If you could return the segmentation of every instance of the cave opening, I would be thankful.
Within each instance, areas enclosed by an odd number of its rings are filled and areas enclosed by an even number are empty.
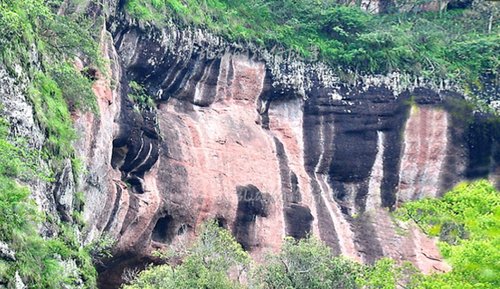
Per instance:
[[[302,205],[296,204],[292,204],[284,208],[284,212],[286,224],[287,235],[291,236],[295,239],[302,239],[307,237],[310,233],[312,229],[312,223],[314,220],[314,218],[310,211],[309,207]]]
[[[152,237],[151,237],[153,241],[161,243],[170,244],[174,236],[174,232],[173,228],[174,228],[173,220],[172,216],[168,215],[167,214],[166,216],[159,218],[154,228],[152,233]]]
[[[119,168],[123,165],[128,151],[128,147],[126,146],[115,146],[115,144],[113,144],[112,156],[111,161],[111,166],[115,169]]]
[[[471,8],[473,0],[454,0],[456,1],[451,1],[446,5],[446,9],[448,10],[461,9]]]

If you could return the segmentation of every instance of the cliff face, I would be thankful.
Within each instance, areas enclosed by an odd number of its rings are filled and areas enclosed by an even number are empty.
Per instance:
[[[128,267],[140,267],[153,260],[151,252],[160,248],[179,245],[193,237],[202,221],[213,219],[232,231],[238,241],[259,260],[267,250],[278,250],[284,236],[300,238],[310,234],[318,236],[337,253],[367,263],[384,256],[411,261],[425,272],[447,270],[433,242],[415,228],[402,228],[392,220],[389,212],[402,202],[427,197],[437,197],[460,181],[480,177],[500,181],[500,140],[498,128],[485,117],[461,109],[462,96],[445,86],[435,87],[417,79],[404,86],[398,75],[365,77],[341,81],[325,64],[311,64],[256,48],[229,43],[202,30],[183,30],[173,25],[160,29],[135,23],[122,14],[119,7],[112,6],[102,36],[102,53],[109,61],[108,76],[100,76],[93,87],[98,99],[99,115],[74,113],[75,126],[81,137],[76,144],[78,154],[84,161],[87,173],[66,191],[84,191],[86,198],[84,216],[87,222],[86,240],[92,240],[105,233],[118,239],[113,258],[100,267],[102,288],[112,288],[119,284],[122,270]],[[156,108],[143,107],[131,100],[130,81],[140,83],[155,100]],[[86,9],[96,14],[103,12],[91,3]],[[64,201],[50,200],[54,205]],[[10,80],[2,76],[2,83]]]
[[[86,215],[93,236],[106,231],[118,239],[115,255],[102,269],[101,285],[111,287],[118,282],[122,268],[139,266],[152,260],[149,254],[155,249],[178,245],[194,236],[199,224],[212,218],[232,231],[239,242],[259,260],[267,250],[278,250],[284,236],[303,237],[311,233],[328,243],[335,252],[367,263],[384,256],[411,261],[426,272],[446,269],[433,242],[415,228],[401,228],[391,219],[389,211],[402,202],[425,197],[437,197],[461,180],[483,177],[499,180],[499,132],[485,120],[457,108],[462,96],[443,86],[434,88],[417,80],[404,88],[398,76],[361,78],[351,82],[341,81],[324,65],[305,63],[268,52],[231,44],[202,30],[182,30],[173,25],[162,30],[136,24],[119,13],[108,19],[113,40],[106,45],[115,66],[116,88],[112,91],[103,83],[96,83],[96,91],[100,98],[101,117],[82,116],[76,121],[86,137],[80,145],[90,173],[83,184],[88,200]],[[156,101],[156,109],[139,108],[130,99],[129,81],[139,82]]]

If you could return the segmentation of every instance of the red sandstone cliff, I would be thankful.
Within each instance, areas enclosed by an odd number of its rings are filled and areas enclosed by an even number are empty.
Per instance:
[[[99,115],[75,114],[75,125],[81,137],[76,146],[87,172],[73,190],[84,191],[86,198],[84,216],[89,227],[84,236],[89,240],[108,233],[118,240],[114,257],[101,267],[101,286],[116,287],[123,268],[139,266],[151,261],[151,251],[177,245],[196,236],[198,226],[207,219],[216,219],[220,225],[230,229],[241,244],[258,260],[269,250],[278,250],[284,236],[303,237],[310,233],[322,239],[337,253],[362,262],[372,262],[384,256],[411,261],[424,272],[447,270],[432,240],[411,226],[407,228],[391,220],[390,211],[403,202],[424,197],[437,197],[459,181],[479,176],[499,180],[498,132],[490,130],[480,136],[468,129],[471,123],[455,113],[453,102],[464,97],[444,84],[438,87],[416,78],[411,86],[402,86],[399,75],[360,77],[353,83],[344,83],[323,63],[310,63],[255,48],[227,42],[202,30],[182,30],[172,25],[162,29],[137,24],[114,10],[102,32],[102,53],[109,61],[108,71],[93,86],[98,97]],[[140,107],[129,98],[131,80],[140,83],[155,100],[155,108]],[[479,119],[472,117],[472,124],[488,126]],[[470,143],[471,139],[480,140],[481,145]]]

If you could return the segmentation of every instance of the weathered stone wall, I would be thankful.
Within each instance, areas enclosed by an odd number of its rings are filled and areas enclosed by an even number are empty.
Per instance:
[[[73,184],[71,170],[63,172],[56,190],[44,195],[45,187],[36,190],[35,199],[56,213],[58,205],[70,204],[73,192],[82,191],[86,198],[84,213],[87,226],[83,235],[87,242],[107,233],[118,240],[113,257],[99,268],[101,288],[117,288],[124,268],[141,266],[155,260],[150,256],[153,250],[185,243],[195,236],[201,223],[211,218],[231,230],[239,242],[258,260],[269,250],[279,250],[283,236],[303,237],[311,233],[321,238],[338,254],[369,263],[383,256],[411,261],[424,271],[446,270],[434,243],[415,228],[401,228],[391,218],[388,212],[403,202],[424,197],[437,197],[461,180],[489,177],[494,181],[500,180],[500,129],[484,115],[474,114],[459,105],[463,97],[445,81],[435,84],[404,75],[368,76],[347,75],[340,79],[326,64],[305,62],[289,54],[272,53],[249,44],[230,43],[201,29],[181,29],[172,23],[163,29],[138,23],[122,14],[120,3],[108,0],[103,7],[90,3],[71,8],[95,15],[107,15],[100,40],[104,57],[109,60],[108,72],[101,74],[94,85],[100,114],[74,113],[74,122],[80,138],[75,145],[77,153],[84,161],[86,172]],[[11,122],[16,123],[20,134],[31,138],[34,146],[41,146],[43,135],[31,118],[32,112],[23,95],[25,89],[0,70],[0,92]],[[155,100],[156,108],[140,108],[128,97],[130,80],[140,83]]]
[[[115,15],[109,21],[122,73],[119,92],[120,114],[116,119],[111,166],[121,174],[117,189],[111,189],[102,210],[108,214],[107,225],[99,228],[119,238],[115,258],[103,270],[102,286],[113,287],[123,267],[140,265],[151,261],[151,250],[177,245],[192,238],[203,221],[213,219],[233,231],[238,241],[259,260],[266,251],[279,249],[283,236],[304,237],[308,232],[319,236],[336,252],[364,262],[372,262],[383,256],[411,261],[426,272],[446,269],[433,242],[413,228],[401,228],[391,220],[389,212],[402,202],[425,197],[437,197],[461,180],[498,175],[498,131],[484,119],[472,116],[471,111],[458,113],[457,104],[463,97],[444,82],[436,86],[419,79],[403,79],[401,75],[353,77],[351,82],[342,81],[326,66],[320,63],[312,64],[249,47],[229,43],[202,30],[182,30],[173,25],[161,30],[154,27],[135,24],[132,20]],[[141,83],[156,100],[157,109],[137,111],[127,97],[128,81]],[[481,147],[470,143],[476,138],[472,126],[483,126]],[[402,230],[410,232],[404,236],[397,233]]]

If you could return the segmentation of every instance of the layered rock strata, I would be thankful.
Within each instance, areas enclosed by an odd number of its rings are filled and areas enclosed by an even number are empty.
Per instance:
[[[485,115],[472,113],[461,105],[463,97],[444,82],[434,86],[420,79],[410,79],[398,74],[365,77],[351,76],[342,82],[328,66],[319,62],[310,63],[248,45],[229,43],[202,30],[181,29],[172,24],[163,29],[135,22],[121,14],[120,2],[112,1],[101,37],[102,54],[110,61],[108,69],[94,84],[100,114],[74,113],[75,126],[81,137],[75,148],[85,164],[86,172],[74,185],[69,171],[47,203],[71,203],[66,192],[83,191],[86,197],[84,211],[87,227],[84,236],[88,242],[106,233],[117,239],[114,256],[99,268],[101,288],[118,288],[124,268],[140,268],[153,260],[152,251],[168,247],[182,246],[196,235],[201,223],[210,219],[231,230],[239,243],[259,261],[266,252],[279,250],[284,236],[300,238],[313,234],[328,244],[334,252],[362,262],[370,263],[384,256],[411,261],[425,272],[447,270],[433,242],[412,226],[407,228],[391,219],[390,212],[403,202],[426,197],[437,197],[462,180],[488,177],[500,184],[500,130],[497,123]],[[131,81],[139,83],[155,101],[155,107],[146,107],[134,102],[129,85]],[[34,141],[39,147],[41,133],[30,118],[26,127],[20,126],[25,135],[33,129]],[[0,72],[0,82],[12,90],[4,94],[14,96],[19,94],[6,73]],[[25,100],[14,102],[12,97],[1,100],[29,112]],[[102,15],[101,6],[89,3],[87,15]]]
[[[319,64],[302,66],[301,62],[288,62],[227,44],[214,36],[170,28],[163,30],[131,24],[114,24],[113,37],[121,72],[119,87],[103,111],[114,111],[115,124],[103,126],[108,144],[106,163],[109,173],[101,182],[108,182],[108,188],[101,188],[100,208],[88,206],[89,217],[99,211],[105,218],[92,222],[96,231],[109,233],[119,239],[114,258],[102,268],[102,287],[114,287],[124,267],[140,266],[152,260],[150,254],[154,250],[185,243],[195,235],[201,223],[211,218],[231,230],[239,242],[259,260],[266,252],[278,250],[284,236],[301,238],[309,234],[319,236],[334,252],[369,264],[382,256],[411,261],[426,272],[447,270],[433,242],[414,228],[402,228],[391,219],[389,212],[403,202],[426,197],[437,197],[461,180],[498,175],[498,130],[470,112],[457,114],[457,103],[463,97],[449,90],[421,87],[417,81],[409,89],[398,84],[398,79],[370,77],[347,84],[341,82]],[[127,97],[129,81],[140,82],[156,100],[156,109],[140,109]],[[484,130],[481,146],[472,143],[476,132],[470,126],[481,126]]]

